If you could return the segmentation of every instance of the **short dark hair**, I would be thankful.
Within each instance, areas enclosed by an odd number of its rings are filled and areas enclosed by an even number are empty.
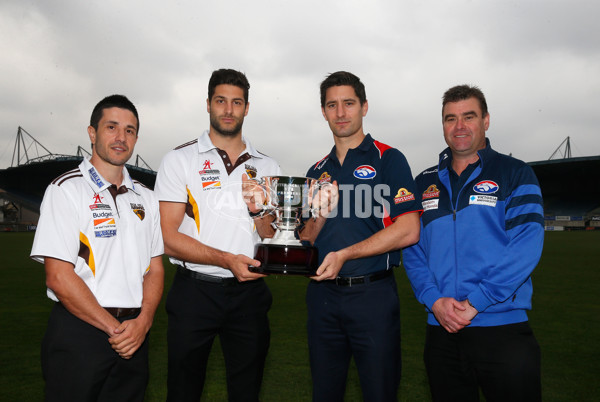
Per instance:
[[[115,107],[131,111],[136,118],[137,122],[137,129],[139,132],[139,126],[140,126],[138,113],[136,108],[132,102],[128,98],[123,95],[119,95],[115,94],[106,97],[99,102],[94,108],[91,115],[90,121],[90,125],[97,131],[99,122],[103,115],[103,110]]]
[[[325,107],[327,89],[328,89],[334,86],[352,86],[356,95],[359,99],[361,106],[366,102],[366,93],[364,84],[361,82],[360,78],[350,72],[338,71],[330,74],[325,78],[320,85],[321,107]]]
[[[488,109],[486,100],[484,95],[482,91],[476,86],[471,86],[465,84],[452,87],[445,92],[443,96],[442,113],[446,104],[450,102],[456,102],[464,100],[471,98],[476,98],[479,102],[482,113],[481,117],[485,117],[488,113]]]
[[[245,103],[248,103],[250,85],[247,78],[244,73],[231,69],[218,69],[213,72],[209,81],[208,88],[208,99],[211,100],[214,94],[216,86],[224,84],[236,86],[243,90]]]

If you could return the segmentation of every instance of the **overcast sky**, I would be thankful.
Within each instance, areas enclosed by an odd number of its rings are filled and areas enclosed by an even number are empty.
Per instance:
[[[320,111],[318,86],[328,73],[344,69],[357,74],[365,84],[370,107],[363,128],[380,141],[400,149],[406,155],[414,175],[437,162],[437,156],[444,147],[441,124],[441,95],[451,86],[466,83],[478,85],[486,94],[491,118],[488,134],[494,148],[528,162],[548,159],[563,140],[570,135],[573,156],[600,155],[600,110],[600,1],[543,1],[323,0],[253,0],[249,1],[151,0],[54,1],[0,0],[0,168],[10,167],[18,125],[22,127],[54,153],[75,154],[78,144],[90,149],[86,130],[93,106],[106,95],[120,93],[129,97],[139,109],[141,126],[136,151],[156,171],[165,152],[200,135],[209,125],[206,110],[207,84],[212,70],[225,67],[245,72],[250,82],[250,109],[242,131],[259,150],[277,159],[287,175],[304,175],[308,167],[328,153],[334,141]]]

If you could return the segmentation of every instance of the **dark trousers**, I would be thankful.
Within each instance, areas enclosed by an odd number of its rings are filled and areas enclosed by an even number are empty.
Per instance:
[[[390,276],[386,278],[372,283],[342,287],[329,283],[320,283],[312,281],[308,286],[306,298],[308,311],[307,329],[313,387],[313,401],[335,402],[344,400],[347,374],[351,358],[354,357],[360,380],[364,401],[396,401],[401,371],[400,324],[399,303],[395,278]]]
[[[488,402],[541,401],[541,356],[540,349],[528,322],[492,327],[467,327],[455,334],[448,333],[440,326],[427,325],[424,359],[432,395],[434,401],[479,401],[479,387]]]
[[[215,337],[219,336],[225,363],[229,401],[257,401],[262,381],[264,364],[270,341],[270,331],[267,313],[272,303],[272,295],[263,279],[226,286],[216,283],[210,283],[187,277],[177,271],[166,301],[166,308],[168,315],[168,401],[199,401],[203,390],[209,354]]]
[[[148,337],[130,360],[123,359],[112,348],[105,333],[71,314],[61,304],[56,303],[51,312],[46,333],[42,342],[42,370],[45,383],[45,401],[72,401],[76,402],[89,401],[143,401],[148,379]],[[136,317],[123,317],[120,321],[131,319]]]

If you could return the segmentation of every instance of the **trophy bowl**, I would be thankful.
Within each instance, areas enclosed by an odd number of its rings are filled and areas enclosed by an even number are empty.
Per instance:
[[[255,259],[261,261],[261,267],[250,267],[250,271],[268,274],[284,274],[314,276],[318,267],[318,251],[316,247],[304,244],[295,237],[295,229],[301,224],[301,217],[308,218],[316,216],[316,210],[311,208],[309,200],[313,198],[321,187],[325,185],[312,178],[289,176],[265,176],[258,182],[263,190],[265,197],[263,212],[272,214],[276,217],[272,224],[276,231],[272,238],[266,238],[260,243],[255,246]]]

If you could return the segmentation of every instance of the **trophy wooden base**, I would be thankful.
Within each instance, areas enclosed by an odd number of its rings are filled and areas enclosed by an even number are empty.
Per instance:
[[[258,244],[255,248],[255,259],[261,261],[261,266],[248,268],[253,272],[267,274],[301,275],[310,276],[315,275],[318,267],[318,251],[316,247],[310,246],[282,245],[274,244]]]

